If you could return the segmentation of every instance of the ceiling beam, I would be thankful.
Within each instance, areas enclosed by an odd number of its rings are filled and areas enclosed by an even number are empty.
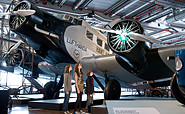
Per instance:
[[[135,13],[141,11],[141,10],[146,8],[151,5],[151,3],[155,1],[156,0],[152,0],[148,2],[147,2],[143,5],[137,8],[129,13],[128,13],[124,16],[121,18],[126,17],[130,17]]]
[[[110,12],[112,12],[117,9],[117,8],[121,6],[127,2],[127,0],[121,0],[119,1],[106,10],[105,11],[105,15],[106,15]]]
[[[123,7],[112,14],[111,13],[110,17],[113,17],[122,11],[130,7],[134,4],[135,4],[139,1],[141,0],[135,0],[131,2]]]

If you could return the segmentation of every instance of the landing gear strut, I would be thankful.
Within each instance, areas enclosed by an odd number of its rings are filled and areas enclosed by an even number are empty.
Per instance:
[[[106,100],[118,100],[120,98],[121,90],[120,84],[117,80],[111,79],[113,80],[109,80],[106,85],[104,92],[105,101]]]

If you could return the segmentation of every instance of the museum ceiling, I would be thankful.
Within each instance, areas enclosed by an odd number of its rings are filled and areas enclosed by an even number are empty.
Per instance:
[[[55,15],[58,14],[67,14],[72,15],[78,18],[83,18],[93,26],[105,27],[108,23],[116,19],[125,19],[125,18],[137,20],[143,26],[146,35],[153,37],[162,41],[163,46],[176,45],[182,44],[185,43],[185,31],[184,33],[185,25],[185,1],[183,0],[128,0],[31,0],[40,8],[49,12],[53,12],[51,13]],[[11,0],[1,0],[0,3],[2,5],[7,5],[11,3]],[[154,47],[158,47],[162,45],[154,45]]]

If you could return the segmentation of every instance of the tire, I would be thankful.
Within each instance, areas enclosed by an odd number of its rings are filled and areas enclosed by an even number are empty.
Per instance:
[[[108,81],[108,82],[105,88],[104,95],[105,100],[118,100],[120,97],[121,92],[121,88],[120,83],[116,80],[113,79],[113,80]]]
[[[59,98],[59,91],[55,92],[54,91],[55,87],[54,86],[54,82],[51,81],[47,83],[44,85],[45,90],[44,95],[44,99],[54,99]]]
[[[175,73],[172,78],[171,81],[170,86],[171,84],[171,88],[172,96],[174,96],[177,100],[178,101],[181,103],[185,105],[185,96],[180,90],[177,83],[177,79],[176,78],[178,74],[176,73]]]

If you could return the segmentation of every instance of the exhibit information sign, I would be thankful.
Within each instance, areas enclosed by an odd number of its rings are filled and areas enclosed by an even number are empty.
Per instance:
[[[136,108],[137,107],[130,108],[132,107],[125,108],[127,107],[113,107],[114,114],[161,114],[154,108],[148,108],[138,107]]]

